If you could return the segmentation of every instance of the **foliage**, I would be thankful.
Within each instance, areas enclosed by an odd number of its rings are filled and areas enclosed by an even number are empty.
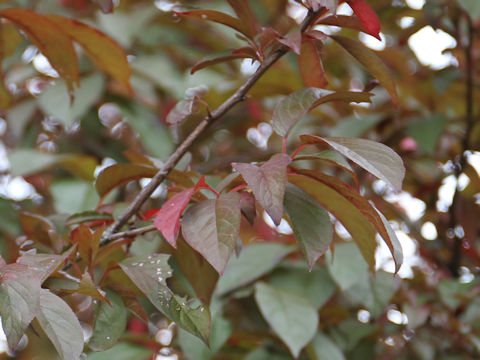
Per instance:
[[[475,92],[479,15],[477,1],[428,0],[422,9],[414,10],[401,0],[280,0],[174,1],[88,0],[35,1],[9,0],[0,2],[0,56],[2,63],[0,94],[4,147],[9,155],[0,202],[0,314],[9,354],[18,359],[139,359],[146,358],[231,359],[474,359],[480,354],[478,283],[479,175],[472,164],[480,139]],[[406,45],[413,34],[428,24],[451,35],[457,43],[450,51],[456,62],[438,71],[422,65]],[[407,197],[421,199],[426,208],[417,220],[400,202]],[[17,180],[31,193],[20,198],[8,188]],[[385,50],[373,51],[365,40],[386,38]],[[440,194],[450,182],[455,186],[450,200],[445,205]],[[436,235],[424,231],[433,225]],[[348,12],[336,14],[339,6]]]

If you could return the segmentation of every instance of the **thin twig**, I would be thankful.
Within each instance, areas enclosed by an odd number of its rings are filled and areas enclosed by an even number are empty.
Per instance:
[[[474,78],[473,46],[474,36],[474,27],[469,14],[465,13],[465,17],[468,25],[468,36],[467,43],[465,47],[466,69],[466,79],[465,83],[466,91],[465,101],[466,113],[465,117],[466,125],[462,141],[461,152],[457,161],[454,161],[456,182],[455,190],[452,203],[449,209],[449,223],[447,237],[453,237],[453,243],[451,256],[449,264],[449,268],[453,276],[459,277],[459,269],[461,262],[461,251],[463,240],[463,236],[459,236],[455,230],[458,218],[457,209],[460,196],[458,184],[458,179],[465,167],[467,160],[466,151],[469,150],[470,142],[470,134],[474,124],[473,103],[474,105]]]
[[[290,50],[285,46],[281,46],[268,57],[264,61],[253,75],[249,77],[246,81],[235,93],[216,109],[206,116],[178,147],[167,160],[163,167],[140,192],[116,222],[105,232],[100,244],[102,246],[113,240],[118,238],[117,232],[128,222],[131,217],[137,213],[143,204],[164,180],[177,163],[188,150],[194,142],[210,125],[218,120],[238,103],[244,100],[247,93],[252,87],[274,63]],[[315,12],[309,11],[301,25],[301,32],[304,32],[313,22],[319,12]]]

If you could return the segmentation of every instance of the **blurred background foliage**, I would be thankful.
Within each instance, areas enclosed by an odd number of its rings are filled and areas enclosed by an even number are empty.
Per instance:
[[[479,245],[480,135],[478,82],[480,78],[480,7],[476,1],[453,0],[368,0],[382,22],[382,42],[359,35],[389,66],[398,84],[399,104],[395,108],[385,90],[371,82],[371,76],[349,55],[330,39],[325,42],[321,54],[330,90],[360,90],[373,87],[372,104],[330,103],[320,106],[295,127],[288,145],[289,152],[299,145],[298,134],[309,133],[325,136],[362,137],[382,142],[402,155],[407,171],[402,193],[393,193],[385,184],[356,168],[363,192],[392,223],[404,248],[406,261],[398,276],[393,277],[393,263],[381,246],[377,252],[378,272],[372,275],[345,231],[338,225],[334,255],[321,260],[310,273],[302,259],[291,253],[290,243],[295,242],[287,223],[277,227],[261,216],[252,226],[243,223],[241,236],[244,246],[259,241],[266,243],[248,246],[217,285],[211,305],[213,320],[210,349],[187,332],[174,330],[163,320],[151,321],[152,340],[144,323],[131,316],[121,342],[106,352],[87,355],[87,359],[139,359],[154,356],[158,359],[290,359],[289,351],[270,330],[256,305],[252,290],[261,288],[268,307],[270,290],[307,300],[320,313],[318,334],[300,355],[301,359],[339,360],[344,359],[475,359],[480,357]],[[161,163],[204,115],[203,109],[172,130],[165,123],[166,116],[190,87],[207,86],[209,91],[202,98],[213,109],[231,95],[255,68],[250,60],[239,60],[202,69],[191,76],[190,69],[200,58],[243,46],[233,31],[218,24],[175,16],[170,10],[184,6],[232,12],[227,3],[221,0],[183,1],[181,5],[168,1],[116,0],[113,14],[101,13],[97,5],[108,6],[108,1],[67,0],[1,1],[0,8],[16,6],[71,17],[92,25],[116,40],[125,49],[132,69],[133,97],[118,83],[101,73],[83,54],[79,55],[81,80],[72,107],[65,86],[43,55],[21,35],[13,52],[4,47],[3,77],[14,98],[12,107],[0,115],[0,252],[7,263],[15,260],[18,254],[43,249],[28,238],[43,232],[46,244],[69,233],[63,224],[70,215],[96,209],[100,201],[93,180],[102,167],[116,163]],[[226,115],[220,125],[209,128],[176,168],[189,171],[193,178],[206,173],[209,184],[216,185],[231,171],[231,162],[263,161],[281,150],[281,138],[273,134],[269,122],[278,99],[304,86],[296,62],[296,54],[290,53],[275,64],[251,91],[249,97]],[[285,34],[304,14],[295,2],[284,0],[262,0],[249,2],[260,23]],[[99,208],[117,216],[145,183],[141,180],[131,182],[110,194]],[[45,338],[29,332],[25,348],[14,355],[16,359],[54,358],[54,351]],[[139,237],[129,250],[136,256],[166,248],[159,235],[149,234]],[[145,207],[159,207],[167,196],[164,185]],[[181,293],[191,293],[187,280],[175,277],[171,285]],[[318,30],[358,37],[357,32],[322,26]],[[193,271],[178,253],[177,265],[189,277]],[[174,336],[172,343],[160,337],[159,329]],[[470,98],[466,87],[470,77],[474,91]],[[347,176],[333,167],[326,170],[337,176]],[[446,42],[442,54],[434,47]],[[431,57],[421,58],[427,48]],[[341,11],[348,13],[348,6],[341,5]],[[284,331],[295,332],[295,325]]]

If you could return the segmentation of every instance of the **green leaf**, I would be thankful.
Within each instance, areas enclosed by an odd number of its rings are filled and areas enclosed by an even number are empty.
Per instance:
[[[133,180],[137,180],[143,178],[151,178],[160,170],[152,166],[140,164],[115,164],[104,169],[98,174],[95,182],[95,186],[98,193],[102,198],[115,188],[125,184]]]
[[[16,264],[11,264],[0,268],[0,315],[3,329],[7,338],[8,345],[10,349],[15,349],[23,335],[27,327],[38,313],[40,302],[40,280],[35,271],[29,269],[26,265]]]
[[[182,219],[182,233],[187,243],[198,252],[215,268],[218,273],[222,274],[234,249],[239,234],[240,226],[240,196],[237,192],[221,195],[217,200],[206,200],[193,205],[187,210]]]
[[[281,136],[286,137],[291,129],[303,116],[316,107],[322,104],[332,101],[363,102],[370,102],[371,93],[363,92],[340,91],[334,92],[327,90],[315,88],[305,88],[296,91],[288,96],[282,99],[275,108],[271,123],[274,131]]]
[[[174,321],[187,331],[203,340],[207,344],[209,344],[210,332],[210,322],[211,318],[209,308],[200,303],[194,304],[190,301],[187,301],[186,299],[174,294],[170,303],[170,309],[171,319]]]
[[[83,77],[79,87],[75,88],[74,92],[75,100],[71,105],[66,83],[60,80],[47,87],[38,98],[38,102],[43,112],[59,120],[65,126],[71,126],[76,121],[80,120],[100,98],[103,92],[105,83],[103,76],[98,74],[94,74],[86,77]]]
[[[315,200],[307,193],[294,185],[288,184],[286,189],[284,203],[286,213],[290,219],[296,240],[306,257],[310,270],[318,259],[321,256],[328,250],[333,237],[333,229],[328,212]]]
[[[326,143],[346,157],[380,179],[386,182],[396,190],[401,190],[403,180],[405,173],[405,169],[401,157],[386,145],[370,140],[354,138],[328,137],[323,137],[308,135],[301,135],[301,139],[303,143],[314,144],[319,144]]]
[[[311,341],[317,331],[318,323],[318,314],[316,310],[308,300],[298,295],[280,290],[274,288],[262,282],[255,284],[255,299],[262,314],[273,330],[288,347],[294,357],[297,358],[303,347]]]
[[[9,20],[20,27],[38,48],[47,58],[52,66],[66,82],[69,90],[72,90],[74,82],[78,83],[79,79],[77,56],[71,40],[60,27],[45,16],[26,9],[16,8],[9,8],[0,11],[0,16]],[[69,104],[68,96],[66,91],[67,103]]]
[[[342,290],[346,290],[353,286],[358,282],[367,277],[368,267],[354,243],[351,242],[347,243],[336,244],[334,253],[328,257],[327,263],[330,274],[333,279]]]
[[[480,3],[476,0],[457,0],[458,2],[468,15],[475,21],[480,17]]]
[[[19,264],[26,265],[30,269],[36,272],[42,283],[56,270],[65,264],[65,260],[70,257],[70,256],[77,247],[73,246],[64,253],[60,255],[52,254],[24,254],[15,261]]]
[[[167,286],[166,279],[172,275],[172,270],[168,262],[170,255],[160,254],[151,254],[151,255],[139,257],[133,257],[123,260],[119,265],[126,274],[145,295],[155,307],[167,316],[169,315],[169,304],[172,296],[171,292]]]
[[[373,51],[369,49],[359,41],[349,38],[337,35],[330,35],[330,37],[343,47],[346,50],[366,68],[374,77],[378,79],[383,86],[389,93],[395,106],[398,106],[398,97],[395,82],[389,70],[383,62]]]
[[[415,140],[420,148],[429,155],[433,155],[437,144],[444,130],[447,120],[446,116],[441,113],[433,113],[424,118],[418,119],[412,122],[407,126],[406,133]]]
[[[289,156],[285,154],[275,154],[266,162],[260,166],[249,164],[236,163],[232,164],[235,170],[239,172],[249,187],[251,188],[256,199],[270,216],[275,224],[279,225],[283,215],[283,201],[287,177],[287,167],[291,160]]]
[[[226,269],[224,273],[217,284],[216,294],[220,296],[245,285],[257,279],[271,271],[285,256],[295,249],[292,247],[281,244],[269,243],[261,243],[243,247],[238,257],[231,257]]]
[[[103,301],[98,304],[95,314],[95,320],[93,334],[87,345],[94,351],[103,351],[112,347],[116,344],[118,339],[124,334],[126,328],[128,312],[121,297],[111,290],[107,290],[107,298],[111,304],[111,305]]]
[[[315,337],[312,342],[311,348],[314,355],[314,360],[345,360],[343,353],[339,347],[327,336],[319,331]]]
[[[309,194],[338,219],[346,228],[358,246],[362,255],[365,259],[369,266],[373,271],[375,267],[375,253],[377,244],[375,236],[375,231],[372,225],[364,216],[360,210],[355,207],[351,202],[340,193],[331,187],[309,177],[298,175],[293,175],[289,177],[289,182],[301,188]]]
[[[305,265],[302,261],[297,264],[283,264],[273,271],[269,277],[269,282],[274,288],[283,289],[292,293],[300,294],[310,300],[316,309],[321,308],[336,291],[336,286],[326,268],[322,267],[315,267],[309,272],[305,270]]]
[[[45,289],[41,289],[40,296],[40,308],[37,315],[37,319],[40,325],[50,339],[61,358],[67,360],[72,360],[79,359],[83,351],[84,343],[83,330],[75,314],[65,301],[56,295]]]
[[[145,360],[150,358],[153,351],[143,346],[140,346],[127,343],[119,343],[111,348],[107,350],[102,352],[90,353],[86,358],[86,360],[113,360],[111,359],[120,360]]]
[[[56,15],[45,15],[48,19],[57,25],[69,36],[83,47],[86,53],[98,67],[118,81],[131,91],[129,80],[131,72],[126,55],[122,48],[113,40],[98,30],[76,20]]]

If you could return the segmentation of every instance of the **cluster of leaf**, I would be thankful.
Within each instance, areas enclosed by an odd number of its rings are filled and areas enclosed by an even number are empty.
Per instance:
[[[404,64],[415,61],[402,46],[413,32],[430,22],[455,35],[450,19],[461,20],[462,9],[452,4],[444,15],[441,1],[429,1],[423,11],[414,11],[402,4],[348,0],[353,16],[336,15],[336,0],[295,1],[301,7],[317,13],[314,26],[301,27],[286,15],[293,4],[286,1],[209,1],[209,10],[188,9],[166,2],[173,13],[161,13],[148,1],[124,1],[112,12],[112,1],[95,1],[107,15],[99,12],[88,1],[40,1],[31,12],[24,1],[11,1],[1,4],[4,74],[1,97],[8,129],[10,176],[22,176],[36,191],[29,200],[2,200],[1,250],[4,260],[0,268],[0,315],[9,346],[17,358],[54,357],[48,338],[61,358],[74,360],[87,351],[89,359],[135,359],[175,352],[190,359],[291,359],[360,359],[382,357],[433,359],[458,353],[475,354],[480,337],[475,322],[478,311],[476,280],[463,285],[443,271],[449,255],[448,237],[436,254],[435,244],[420,243],[422,258],[409,281],[375,269],[377,233],[390,250],[397,272],[402,263],[402,251],[394,230],[385,218],[394,219],[421,241],[421,235],[401,210],[384,201],[367,172],[399,191],[404,177],[403,160],[381,141],[399,150],[408,170],[404,189],[428,203],[423,221],[433,221],[446,235],[452,224],[435,209],[436,192],[445,176],[435,164],[459,152],[453,139],[462,123],[462,93],[458,91],[459,68],[432,73],[415,62],[417,77],[428,79],[419,85]],[[252,86],[250,97],[227,112],[194,143],[159,188],[115,239],[101,240],[109,225],[119,218],[147,180],[160,172],[177,139],[181,141],[247,80],[233,60],[239,59],[265,66],[274,56],[287,53]],[[478,234],[474,194],[478,193],[478,175],[472,167],[464,168],[471,183],[458,193],[459,221],[472,245]],[[379,39],[380,24],[376,11],[385,22],[384,30],[396,41],[383,52],[374,52],[353,37],[360,31]],[[26,58],[33,43],[61,78],[35,71]],[[179,327],[173,343],[153,340],[150,334],[167,330],[156,314],[160,313]],[[276,133],[265,150],[244,136],[247,132],[269,126]],[[394,310],[403,312],[409,323],[392,323],[386,314]],[[479,257],[473,245],[463,250],[471,266]],[[414,25],[401,30],[397,21],[406,16],[414,17]],[[446,126],[446,99],[455,99]],[[373,89],[369,74],[377,78],[384,89]],[[401,90],[397,95],[395,83],[385,63],[392,69]],[[370,320],[358,321],[359,310],[369,313]],[[294,234],[280,230],[286,221]],[[347,104],[372,102],[369,108]],[[341,223],[353,241],[338,229]],[[354,64],[341,48],[358,60]],[[325,29],[340,28],[335,35]]]

